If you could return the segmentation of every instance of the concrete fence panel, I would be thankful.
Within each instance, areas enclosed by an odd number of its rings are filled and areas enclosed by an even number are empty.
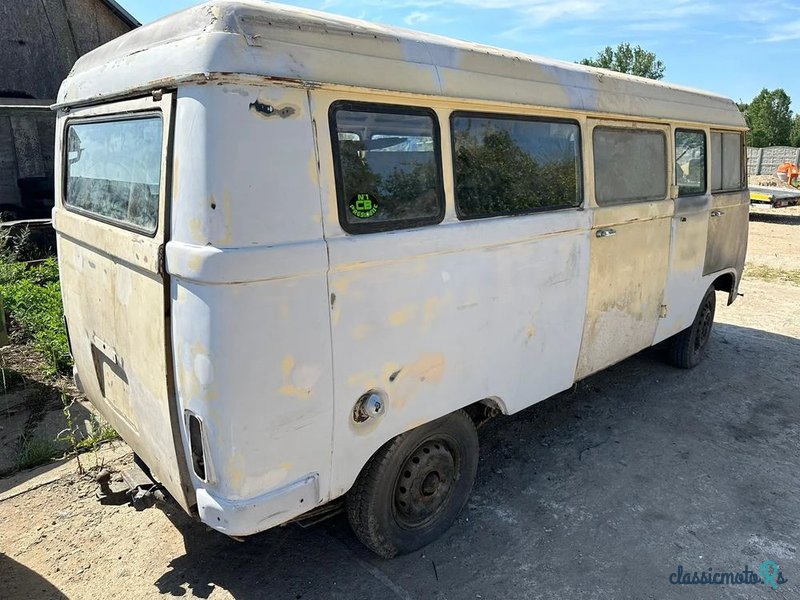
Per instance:
[[[774,146],[763,148],[747,148],[747,169],[748,175],[768,175],[776,173],[778,166],[785,162],[791,162],[796,164],[800,164],[800,148],[781,146]]]

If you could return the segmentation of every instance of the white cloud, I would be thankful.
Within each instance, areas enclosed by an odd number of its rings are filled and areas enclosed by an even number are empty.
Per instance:
[[[430,14],[428,13],[417,11],[418,12],[413,12],[405,17],[404,21],[407,25],[412,26],[428,21],[430,18]]]
[[[800,19],[785,23],[778,26],[773,26],[770,34],[763,40],[767,42],[781,42],[800,39]]]
[[[595,0],[566,0],[562,1],[546,1],[527,6],[521,13],[531,28],[541,27],[553,21],[566,20],[570,21],[579,20],[594,19],[604,7],[604,2]]]
[[[554,27],[587,27],[613,38],[626,39],[639,43],[638,36],[649,34],[680,35],[682,43],[709,35],[709,31],[715,31],[717,36],[736,34],[746,29],[751,38],[774,42],[800,39],[800,21],[785,23],[788,8],[785,0],[661,0],[654,2],[643,0],[320,0],[320,4],[345,10],[351,14],[359,12],[368,20],[378,20],[375,12],[394,13],[410,27],[435,21],[438,25],[455,14],[461,24],[471,20],[492,29],[488,36],[522,43],[552,32]]]

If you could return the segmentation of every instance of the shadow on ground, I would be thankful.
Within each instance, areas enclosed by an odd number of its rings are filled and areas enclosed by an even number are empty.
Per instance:
[[[753,329],[717,323],[707,359],[693,371],[676,370],[662,363],[659,349],[648,350],[516,415],[496,419],[480,431],[481,459],[473,495],[455,525],[439,540],[418,552],[386,562],[369,553],[355,539],[342,514],[307,529],[292,525],[267,531],[240,543],[208,529],[169,504],[162,507],[184,538],[185,554],[173,559],[153,556],[139,577],[152,584],[152,596],[229,597],[240,599],[519,598],[619,599],[624,598],[753,598],[772,592],[763,585],[673,586],[668,578],[680,566],[687,571],[739,572],[746,567],[755,571],[764,560],[776,561],[786,580],[777,597],[798,597],[800,570],[797,549],[800,520],[800,412],[798,404],[800,340]],[[15,588],[26,597],[63,597],[43,579],[2,557],[1,569],[10,569]]]
[[[772,209],[776,212],[750,212],[750,220],[754,221],[777,224],[800,225],[800,215],[790,214],[778,212],[783,209]]]
[[[3,575],[3,580],[6,588],[0,591],[4,600],[28,600],[34,598],[38,600],[66,600],[67,597],[40,575],[8,557],[0,552],[0,571]]]
[[[582,598],[749,597],[769,591],[762,585],[684,586],[670,584],[668,577],[680,565],[689,570],[739,571],[768,559],[778,562],[786,579],[782,592],[797,593],[800,564],[797,557],[800,475],[800,412],[798,402],[800,340],[742,327],[717,324],[707,360],[692,372],[664,366],[658,349],[651,349],[580,383],[573,391],[563,393],[513,416],[496,419],[481,431],[481,462],[473,496],[456,524],[443,538],[421,551],[389,561],[376,558],[358,544],[341,515],[306,530],[294,525],[268,531],[239,543],[210,530],[176,510],[169,515],[185,537],[186,554],[172,561],[154,583],[159,592],[179,596],[190,592],[205,599],[219,586],[236,598]]]
[[[64,411],[63,392],[58,386],[31,380],[9,369],[3,369],[7,385],[0,392],[0,494],[17,485],[30,476],[41,474],[42,470],[31,471],[32,467],[46,465],[51,468],[60,464],[52,459],[58,459],[73,446],[68,436],[62,434],[70,428],[77,434],[84,434],[91,419],[91,411],[79,401],[72,402],[69,408],[69,422]]]

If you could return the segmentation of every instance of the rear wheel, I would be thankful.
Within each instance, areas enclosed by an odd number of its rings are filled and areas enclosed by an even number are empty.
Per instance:
[[[697,366],[701,361],[710,338],[714,320],[716,301],[716,293],[713,285],[707,291],[702,300],[694,321],[690,327],[675,335],[668,341],[667,350],[668,361],[676,367],[688,369]]]
[[[367,463],[346,498],[348,519],[358,539],[375,553],[386,558],[414,551],[434,541],[450,527],[468,499],[476,474],[478,458],[478,442],[476,429],[470,417],[462,410],[451,414],[402,434],[389,441]]]

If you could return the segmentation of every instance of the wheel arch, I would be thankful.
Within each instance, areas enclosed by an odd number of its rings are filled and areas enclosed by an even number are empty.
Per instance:
[[[716,276],[711,285],[718,291],[728,292],[728,299],[727,304],[731,305],[734,301],[737,295],[738,285],[736,272],[732,270],[722,273]]]

